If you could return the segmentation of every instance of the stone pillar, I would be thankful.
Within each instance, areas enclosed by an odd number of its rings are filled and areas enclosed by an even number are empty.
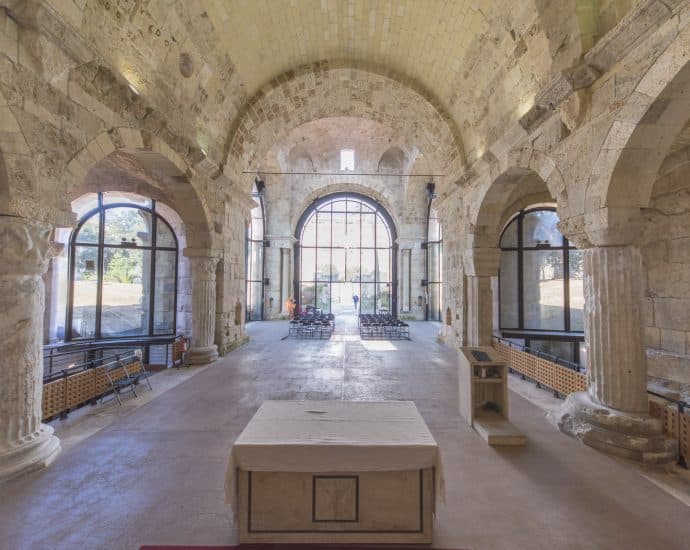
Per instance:
[[[0,268],[0,331],[3,339],[3,348],[0,354],[0,480],[8,479],[22,473],[47,466],[56,456],[60,449],[59,440],[54,436],[52,427],[42,424],[43,362],[42,350],[45,297],[43,277],[54,251],[50,241],[51,227],[47,224],[18,217],[0,216],[0,249],[3,253]]]
[[[588,248],[584,253],[585,339],[588,352],[588,391],[570,394],[557,415],[558,426],[565,432],[581,438],[587,444],[613,454],[645,462],[664,462],[674,459],[674,445],[662,436],[660,421],[649,416],[646,388],[647,373],[642,321],[642,309],[644,289],[642,259],[639,247],[632,245]]]
[[[637,246],[591,248],[584,251],[585,336],[589,365],[589,376],[588,393],[594,402],[619,410],[634,413],[648,413],[646,358],[644,347],[644,335],[642,323],[643,285],[643,270],[640,250]]]
[[[487,276],[466,276],[467,294],[467,313],[468,317],[467,336],[466,346],[491,346],[492,342],[493,326],[493,295],[491,282],[491,278]]]
[[[494,248],[475,248],[471,250],[471,256],[464,259],[465,278],[467,305],[466,330],[466,346],[488,346],[492,345],[494,298],[492,287],[492,277],[497,277],[500,260],[500,249]]]
[[[204,252],[186,249],[185,254],[190,260],[192,283],[192,342],[188,359],[191,364],[203,364],[215,361],[218,357],[218,350],[214,342],[216,313],[216,267],[220,258]]]

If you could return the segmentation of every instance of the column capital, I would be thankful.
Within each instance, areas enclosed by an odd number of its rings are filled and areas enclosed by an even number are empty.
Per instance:
[[[0,248],[3,252],[3,262],[0,262],[0,276],[7,275],[43,275],[47,270],[50,260],[55,256],[59,249],[51,243],[52,226],[47,223],[20,217],[0,215]]]
[[[561,220],[558,225],[558,229],[579,249],[598,247],[606,247],[636,245],[639,241],[642,231],[642,226],[640,216],[640,209],[636,207],[603,207],[593,211]]]

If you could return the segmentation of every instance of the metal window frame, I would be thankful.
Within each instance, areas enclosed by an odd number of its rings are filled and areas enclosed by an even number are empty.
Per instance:
[[[104,258],[105,249],[125,249],[144,250],[150,253],[150,270],[149,281],[150,287],[148,308],[148,332],[137,336],[160,336],[175,335],[177,326],[177,304],[179,265],[179,241],[172,227],[156,210],[156,201],[151,199],[151,208],[122,201],[104,205],[102,192],[98,192],[98,206],[84,214],[71,234],[68,243],[69,256],[68,261],[68,285],[65,326],[65,342],[84,340],[100,340],[118,338],[111,336],[103,336],[101,330],[102,326]],[[76,268],[76,247],[97,248],[96,297],[94,336],[75,337],[73,333],[75,272]],[[135,245],[105,244],[105,214],[108,209],[127,208],[147,212],[151,217],[151,245]],[[155,297],[156,251],[175,251],[173,318],[173,327],[170,332],[156,333],[154,328],[155,306]],[[79,243],[77,238],[83,225],[97,215],[99,219],[98,239],[97,243]],[[174,247],[157,246],[157,226],[159,219],[167,226],[174,238]]]
[[[266,244],[265,240],[266,230],[266,212],[263,191],[258,190],[255,183],[253,187],[252,198],[259,203],[252,211],[260,207],[262,226],[262,234],[261,239],[252,238],[252,221],[251,212],[249,223],[246,228],[245,251],[245,298],[246,302],[245,313],[245,322],[263,320],[265,315],[265,280],[264,280],[266,264],[265,252]],[[259,283],[260,287],[261,305],[259,317],[252,319],[249,306],[252,302],[251,298],[253,295],[253,284]],[[259,278],[256,278],[251,268],[252,264],[253,253],[255,248],[261,248],[261,273]]]
[[[421,244],[425,252],[425,273],[426,277],[425,292],[427,297],[425,307],[425,320],[443,321],[443,303],[442,292],[443,288],[442,263],[443,245],[442,228],[438,220],[440,240],[429,240],[429,235],[432,209],[432,203],[435,196],[429,195],[427,205],[426,228],[426,240]],[[438,263],[435,272],[438,276],[438,279],[431,280],[429,276],[430,272],[430,259],[429,248],[438,246]],[[432,318],[430,308],[430,299],[432,289],[438,287],[438,309],[436,318]],[[434,219],[439,220],[438,216]]]
[[[375,260],[374,281],[363,281],[360,274],[359,281],[349,283],[358,286],[361,305],[362,285],[369,284],[374,285],[374,312],[378,312],[379,302],[379,286],[386,285],[389,289],[389,311],[396,316],[398,310],[397,295],[398,290],[397,269],[397,233],[394,221],[383,205],[371,197],[355,192],[338,192],[325,195],[313,201],[300,217],[295,230],[293,291],[298,307],[302,308],[301,288],[303,284],[313,284],[315,288],[315,307],[318,302],[318,284],[329,284],[328,311],[332,312],[333,299],[332,286],[339,284],[347,285],[348,281],[333,281],[333,249],[346,250],[347,247],[333,246],[333,214],[345,213],[346,224],[349,215],[359,215],[360,246],[355,247],[359,252],[361,268],[362,250],[373,250],[376,261],[376,250],[389,250],[389,280],[380,280],[378,265]],[[364,215],[372,215],[374,220],[374,246],[362,246],[362,220]],[[312,280],[302,279],[302,248],[315,250],[313,276]],[[318,249],[329,249],[330,269],[328,279],[321,279],[317,277]],[[329,214],[329,245],[319,245],[319,213]],[[315,225],[315,245],[302,246],[304,230],[313,219]],[[388,246],[378,246],[378,223],[379,219],[387,230]],[[347,201],[351,201],[366,205],[372,212],[353,211],[349,211]],[[332,210],[333,202],[346,200],[345,210]],[[345,277],[347,274],[347,253],[345,259]]]
[[[579,360],[579,347],[577,343],[584,340],[584,331],[572,331],[571,322],[570,289],[570,252],[578,249],[562,234],[562,242],[557,246],[525,246],[523,239],[523,227],[524,217],[528,214],[541,211],[557,212],[555,207],[535,207],[521,210],[514,215],[504,227],[499,238],[499,247],[502,252],[513,252],[517,253],[518,303],[518,327],[507,327],[503,325],[503,318],[501,308],[501,272],[499,268],[498,300],[499,328],[504,337],[524,339],[527,344],[533,340],[539,340],[560,341],[573,343],[573,356],[576,362]],[[563,329],[529,329],[525,327],[524,314],[525,301],[524,292],[524,253],[533,251],[561,251],[563,266],[563,290],[564,308]],[[517,224],[517,246],[502,246],[501,243],[506,232],[513,224]]]

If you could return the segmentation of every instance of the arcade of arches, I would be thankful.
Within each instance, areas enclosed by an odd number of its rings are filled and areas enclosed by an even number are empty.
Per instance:
[[[689,0],[503,1],[340,0],[250,1],[0,0],[0,367],[0,482],[42,484],[40,469],[53,473],[64,458],[56,422],[42,423],[43,349],[52,343],[188,336],[190,364],[240,370],[254,339],[267,347],[271,327],[285,327],[294,298],[298,312],[313,306],[347,319],[361,313],[388,313],[406,321],[438,351],[451,373],[457,347],[491,345],[497,335],[579,365],[587,375],[587,391],[570,394],[552,409],[549,437],[576,443],[599,460],[606,453],[637,462],[672,464],[677,450],[648,411],[650,386],[681,401],[690,399],[690,8]],[[231,391],[245,412],[256,409],[253,393],[270,398],[258,375],[249,374]],[[405,398],[405,389],[385,394],[363,373],[362,392],[350,398]],[[352,343],[346,340],[314,363],[332,360]],[[425,398],[430,411],[457,410],[456,404],[433,405],[434,395]],[[688,537],[687,525],[667,521],[668,529]],[[662,547],[671,548],[679,541],[668,537]],[[278,381],[290,374],[271,372]]]

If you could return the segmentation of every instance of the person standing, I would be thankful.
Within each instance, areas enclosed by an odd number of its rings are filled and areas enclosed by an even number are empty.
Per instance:
[[[357,310],[358,307],[359,297],[357,294],[354,294],[352,298],[353,300],[355,310]]]

